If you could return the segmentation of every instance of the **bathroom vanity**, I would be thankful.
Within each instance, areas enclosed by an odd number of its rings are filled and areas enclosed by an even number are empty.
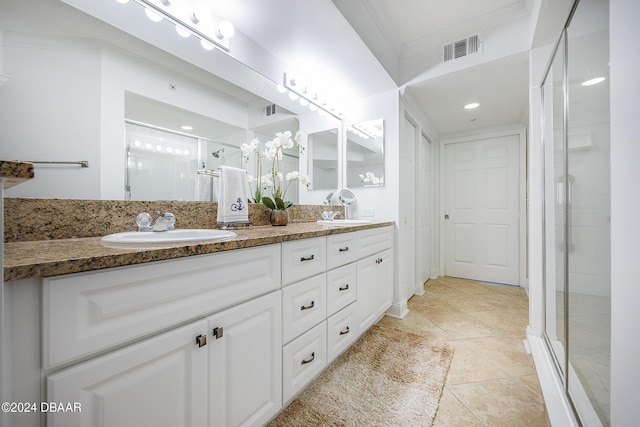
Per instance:
[[[53,403],[60,409],[8,414],[12,426],[120,426],[125,425],[148,426],[259,426],[269,421],[377,320],[381,318],[392,303],[394,272],[394,226],[390,221],[356,226],[322,226],[315,223],[290,224],[286,227],[251,227],[222,242],[151,245],[147,247],[106,247],[97,237],[6,244],[5,305],[7,312],[3,370],[11,390],[10,400],[17,402]]]

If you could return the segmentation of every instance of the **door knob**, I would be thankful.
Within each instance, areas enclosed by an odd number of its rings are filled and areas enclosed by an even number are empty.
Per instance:
[[[444,218],[445,220],[449,220],[449,215],[447,214],[445,214]]]

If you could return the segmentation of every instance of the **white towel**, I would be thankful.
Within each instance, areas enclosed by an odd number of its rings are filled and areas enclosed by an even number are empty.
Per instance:
[[[209,174],[197,174],[196,179],[196,201],[205,201],[209,202],[213,201],[212,196],[212,186],[213,177]]]
[[[225,166],[221,166],[220,170],[218,200],[217,223],[226,225],[229,224],[248,224],[247,187],[246,174],[245,170],[237,168]]]

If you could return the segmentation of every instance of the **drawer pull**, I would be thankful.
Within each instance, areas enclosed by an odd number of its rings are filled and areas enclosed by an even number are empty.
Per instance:
[[[311,256],[307,257],[302,257],[300,258],[300,262],[310,261],[315,259],[315,255],[312,254]]]
[[[206,335],[200,335],[196,337],[196,342],[199,348],[200,348],[207,345],[207,340]]]
[[[217,339],[219,339],[223,337],[223,327],[215,327],[212,332],[214,337]]]
[[[301,306],[300,310],[302,311],[310,309],[314,307],[315,305],[315,301],[313,301],[309,304],[311,305],[305,306]]]
[[[301,365],[309,364],[315,360],[315,352],[314,352],[310,355],[312,356],[308,359],[304,359],[301,361]]]
[[[345,335],[349,333],[350,331],[349,326],[347,326],[344,330],[340,331],[340,335]]]
[[[349,247],[347,246],[343,248],[339,248],[339,252],[345,252],[349,251]]]
[[[344,291],[349,289],[349,284],[347,284],[341,287],[339,287],[339,291]]]

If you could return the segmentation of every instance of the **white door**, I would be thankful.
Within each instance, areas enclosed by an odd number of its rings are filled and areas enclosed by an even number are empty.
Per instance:
[[[47,426],[79,427],[166,426],[185,427],[206,426],[209,408],[208,404],[207,363],[208,347],[202,339],[197,344],[197,337],[206,336],[208,324],[204,321],[199,321],[105,355],[52,375],[47,378],[47,402],[62,402],[68,411],[48,411],[47,416]],[[77,412],[72,411],[76,402],[80,405]]]
[[[398,251],[399,255],[399,302],[407,301],[414,294],[416,278],[415,274],[416,242],[416,195],[415,150],[418,130],[415,124],[405,117],[403,135],[400,148],[400,165],[399,218],[399,238],[400,246]]]
[[[416,199],[417,217],[416,266],[416,274],[417,276],[415,293],[423,295],[424,291],[423,283],[430,277],[431,267],[431,246],[432,242],[431,227],[432,206],[431,189],[431,144],[424,135],[420,136],[418,151]]]
[[[519,135],[510,135],[474,141],[445,144],[444,201],[444,213],[445,275],[508,284],[519,284],[520,234],[519,226],[520,186],[520,146]]]
[[[211,398],[207,406],[211,408],[211,426],[241,426],[262,425],[280,410],[282,403],[282,348],[281,293],[278,291],[213,315],[209,319],[210,346]],[[210,335],[215,330],[217,335]]]

